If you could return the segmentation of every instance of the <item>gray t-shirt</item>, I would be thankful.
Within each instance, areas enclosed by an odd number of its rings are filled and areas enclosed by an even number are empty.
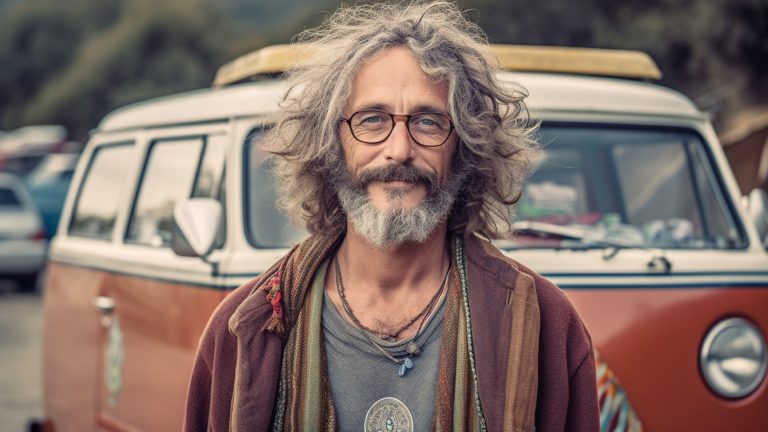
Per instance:
[[[424,326],[415,341],[422,349],[422,354],[412,357],[413,367],[402,376],[398,374],[400,366],[386,357],[363,336],[358,328],[347,322],[325,295],[322,313],[323,334],[327,356],[328,374],[340,431],[422,431],[431,429],[436,405],[436,392],[442,323],[445,310],[445,299],[441,301],[436,312]],[[396,359],[407,358],[406,345],[411,338],[396,342],[387,342],[368,332],[371,338],[375,340]],[[327,262],[317,274],[314,283],[324,284]]]

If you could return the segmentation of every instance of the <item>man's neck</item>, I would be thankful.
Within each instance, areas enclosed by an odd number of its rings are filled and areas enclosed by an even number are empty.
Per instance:
[[[446,246],[447,226],[443,223],[424,243],[411,243],[389,248],[377,248],[369,243],[350,226],[337,254],[331,263],[334,267],[338,261],[343,281],[337,280],[335,271],[326,272],[325,292],[339,312],[345,309],[339,294],[340,289],[344,290],[349,307],[365,327],[381,335],[397,334],[399,338],[408,338],[416,334],[421,325],[430,315],[425,308],[440,289],[449,267],[449,256]],[[355,321],[346,313],[342,313],[349,322]],[[427,313],[420,319],[413,320],[421,313]]]
[[[337,256],[344,276],[345,285],[369,291],[369,295],[380,295],[386,297],[400,290],[408,290],[412,296],[423,287],[432,293],[436,288],[432,282],[441,281],[448,265],[448,254],[446,246],[447,224],[444,223],[437,227],[424,243],[407,243],[396,246],[381,248],[372,245],[355,231],[353,226],[349,226],[347,233],[339,248]]]

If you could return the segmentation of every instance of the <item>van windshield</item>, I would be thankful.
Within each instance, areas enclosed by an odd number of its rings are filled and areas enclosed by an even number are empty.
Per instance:
[[[727,249],[745,247],[744,235],[735,218],[709,154],[700,136],[692,131],[683,129],[617,128],[602,126],[581,126],[544,124],[538,134],[544,151],[539,168],[527,181],[515,215],[515,236],[497,242],[502,248],[565,248],[577,249],[613,246],[622,247],[696,249],[708,248]],[[255,247],[288,247],[307,235],[290,225],[285,217],[274,208],[275,189],[269,168],[263,162],[264,156],[257,143],[259,134],[256,130],[245,145],[246,217],[249,240]]]
[[[515,217],[517,232],[512,239],[500,242],[500,246],[515,248],[570,248],[612,246],[666,248],[739,248],[745,246],[744,238],[736,222],[706,148],[701,138],[692,131],[677,129],[666,130],[546,125],[540,130],[540,142],[545,150],[539,169],[527,180]]]

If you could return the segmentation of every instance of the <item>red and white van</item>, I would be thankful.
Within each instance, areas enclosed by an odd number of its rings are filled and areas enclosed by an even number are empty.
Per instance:
[[[572,299],[590,330],[600,356],[612,369],[646,430],[763,431],[768,423],[768,391],[766,381],[766,336],[768,332],[768,260],[765,223],[765,193],[743,200],[708,118],[683,95],[651,82],[659,73],[652,61],[642,53],[537,48],[495,47],[505,69],[501,79],[520,83],[530,91],[529,107],[543,120],[540,135],[546,157],[527,185],[517,213],[517,237],[497,243],[505,252],[555,281]],[[269,74],[283,69],[293,50],[274,46],[222,68],[215,87],[140,103],[112,112],[97,126],[77,168],[51,251],[44,298],[44,427],[59,431],[173,431],[181,428],[189,373],[199,337],[213,308],[234,288],[263,271],[304,235],[274,209],[274,187],[257,142],[286,87],[280,78]],[[608,394],[601,396],[605,406],[621,401]],[[258,75],[256,81],[232,84]]]

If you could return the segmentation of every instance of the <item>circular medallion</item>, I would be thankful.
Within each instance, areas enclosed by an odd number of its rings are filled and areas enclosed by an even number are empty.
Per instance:
[[[385,397],[375,402],[369,409],[366,415],[364,428],[365,432],[413,432],[414,428],[412,415],[407,406],[401,401],[392,397]]]

